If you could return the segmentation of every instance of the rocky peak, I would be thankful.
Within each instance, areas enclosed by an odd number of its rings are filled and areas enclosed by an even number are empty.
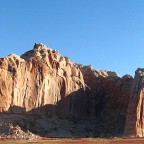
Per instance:
[[[144,76],[144,69],[142,68],[138,68],[135,73],[136,76],[140,75],[138,76]]]
[[[25,59],[26,61],[30,60],[34,58],[38,58],[39,57],[41,59],[46,56],[49,55],[47,54],[53,50],[49,48],[45,45],[41,43],[37,43],[39,44],[35,43],[34,48],[31,50],[27,52],[22,55],[21,54],[21,58]]]
[[[35,43],[33,50],[36,52],[42,53],[43,55],[43,53],[48,51],[48,50],[52,51],[52,49],[47,47],[47,46],[41,43]]]
[[[23,59],[19,56],[15,54],[11,53],[13,54],[11,54],[5,58],[11,60],[9,61],[13,61],[17,60],[23,62],[24,62],[24,59]]]
[[[92,73],[96,76],[97,76],[100,77],[98,76],[107,77],[119,77],[119,76],[116,72],[112,71],[102,70],[94,70],[91,65],[86,66],[82,65],[79,65],[80,69],[84,72],[82,73],[90,73],[88,74]]]
[[[69,68],[74,69],[72,70],[73,72],[75,68],[78,69],[78,66],[67,57],[62,56],[57,50],[52,50],[54,49],[49,48],[45,45],[41,43],[37,44],[35,44],[33,49],[27,52],[20,56],[24,59],[24,60],[28,62],[29,61],[35,60],[36,61],[42,62],[48,65],[51,70],[54,68],[56,68],[57,69],[59,74],[62,73],[63,73],[63,70],[64,72],[66,68],[67,69],[67,73],[69,73]]]

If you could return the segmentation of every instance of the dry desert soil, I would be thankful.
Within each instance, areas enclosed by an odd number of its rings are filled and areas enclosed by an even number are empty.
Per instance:
[[[33,141],[29,141],[13,140],[8,140],[6,139],[0,140],[0,144],[144,144],[144,138],[124,138],[108,139],[99,139],[89,138],[85,139],[87,138],[79,139],[63,139],[57,138],[59,139],[49,139],[41,140]]]

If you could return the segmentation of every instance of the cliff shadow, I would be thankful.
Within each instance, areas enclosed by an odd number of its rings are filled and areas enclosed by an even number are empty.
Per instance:
[[[119,125],[121,129],[121,121],[117,121],[119,120],[119,118],[115,118],[115,120],[117,124],[114,123],[113,118],[114,117],[107,116],[109,117],[98,118],[96,115],[95,106],[95,102],[93,101],[93,97],[94,97],[92,93],[89,89],[85,90],[82,88],[64,97],[54,105],[50,104],[45,105],[31,110],[30,111],[26,111],[26,109],[18,106],[11,106],[8,111],[9,114],[13,114],[18,116],[13,120],[13,125],[19,125],[23,131],[27,132],[28,131],[40,136],[49,138],[50,137],[71,137],[76,138],[97,137],[108,137],[117,136],[119,135],[118,131],[122,134],[123,130],[119,129]]]

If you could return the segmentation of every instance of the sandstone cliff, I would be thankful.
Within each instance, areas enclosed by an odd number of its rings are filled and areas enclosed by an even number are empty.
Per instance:
[[[94,70],[89,67],[85,66],[87,67],[82,67],[82,71],[84,78],[84,80],[87,85],[92,91],[94,95],[95,111],[95,113],[102,116],[105,113],[109,113],[114,115],[118,115],[118,114],[122,115],[126,115],[129,98],[131,90],[131,84],[133,80],[133,78],[129,75],[125,75],[124,77],[120,78],[115,72],[107,71],[100,71]]]
[[[86,96],[85,91],[87,87],[86,86],[83,79],[83,76],[78,66],[67,58],[60,55],[58,51],[49,49],[45,45],[41,44],[36,44],[33,50],[27,52],[20,57],[13,54],[7,57],[0,60],[0,112],[20,113],[25,112],[31,111],[33,113],[36,108],[48,105],[50,110],[44,111],[48,114],[60,113],[64,115],[74,114],[75,115],[85,113],[85,108],[87,104],[83,101],[86,101]],[[71,99],[76,99],[78,100],[73,103]],[[67,102],[64,102],[67,96]],[[52,108],[55,105],[59,107]],[[75,95],[77,92],[77,98]]]
[[[124,131],[126,117],[128,106],[131,90],[131,86],[133,79],[131,76],[127,75],[121,78],[114,72],[108,71],[100,71],[94,70],[89,66],[84,66],[76,64],[66,57],[61,56],[56,50],[53,50],[40,43],[41,44],[35,44],[33,49],[25,53],[20,57],[13,54],[0,59],[0,112],[3,113],[15,114],[23,115],[23,122],[19,119],[16,123],[20,126],[35,133],[39,133],[41,136],[64,137],[75,136],[73,137],[98,136],[122,136]],[[25,115],[29,115],[30,119],[28,119]],[[32,115],[34,115],[41,115],[38,117]],[[139,127],[143,126],[141,122]],[[141,107],[141,103],[140,101],[139,107]],[[41,116],[45,116],[44,120]],[[52,124],[54,120],[56,124]]]
[[[83,66],[81,67],[84,78],[84,80],[86,84],[91,90],[93,95],[91,104],[92,103],[93,105],[92,110],[93,110],[97,118],[99,118],[102,123],[104,123],[103,126],[103,130],[102,128],[104,135],[123,135],[125,124],[126,115],[127,113],[128,103],[131,91],[131,85],[133,81],[133,79],[130,75],[126,75],[121,78],[114,72],[108,71],[100,71],[94,70],[89,66]]]
[[[125,135],[128,136],[134,136],[143,137],[144,135],[144,104],[143,99],[144,101],[144,69],[140,69],[140,68],[135,72],[135,76],[134,81],[132,87],[131,93],[128,105],[128,110],[126,119],[125,130]]]

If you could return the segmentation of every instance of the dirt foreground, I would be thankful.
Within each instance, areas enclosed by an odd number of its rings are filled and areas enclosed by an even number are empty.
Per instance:
[[[30,141],[16,140],[12,140],[4,139],[0,140],[0,144],[144,144],[144,138],[124,138],[108,139],[97,139],[91,138],[75,139],[63,139],[57,138],[59,139],[47,139],[34,141]]]

